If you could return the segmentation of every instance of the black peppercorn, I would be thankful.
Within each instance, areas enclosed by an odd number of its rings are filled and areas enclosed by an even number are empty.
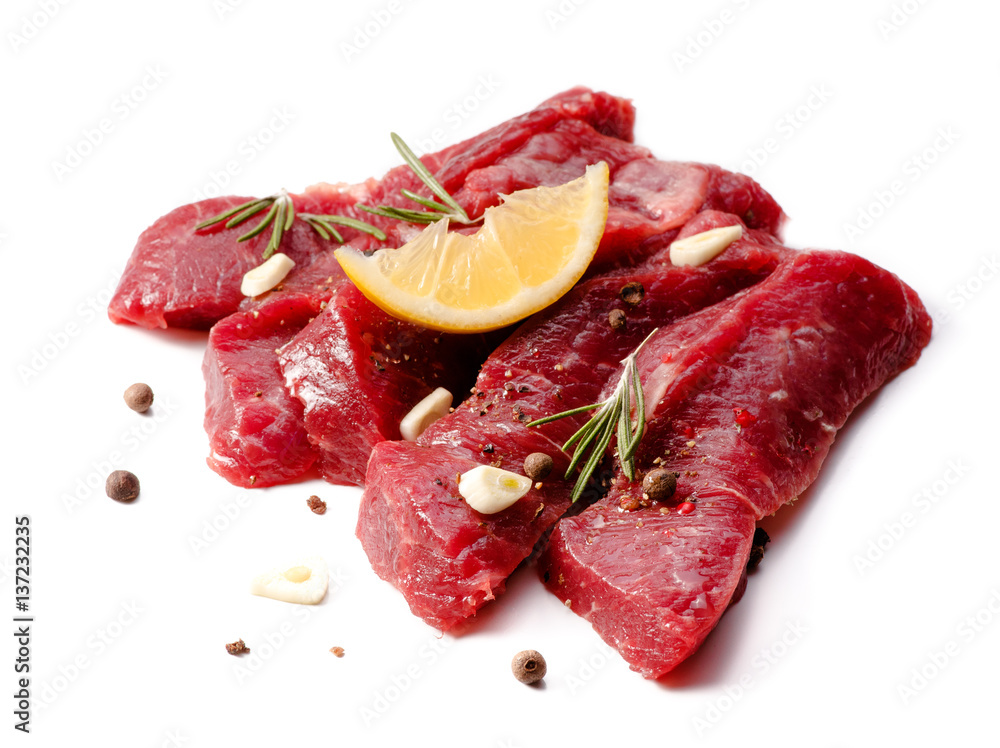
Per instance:
[[[137,412],[143,413],[147,411],[153,402],[153,393],[149,385],[142,383],[135,383],[128,387],[124,393],[124,399],[129,408]]]
[[[644,493],[651,499],[658,501],[663,501],[672,497],[676,489],[677,481],[679,474],[663,468],[657,468],[648,472],[643,479],[642,488]]]
[[[552,457],[544,453],[536,452],[528,455],[524,463],[524,474],[533,481],[539,481],[543,480],[551,473],[554,463]]]
[[[627,304],[631,306],[636,306],[641,302],[644,296],[644,288],[641,283],[633,281],[623,286],[619,293],[619,297]]]
[[[511,665],[514,676],[521,682],[527,684],[533,684],[538,682],[545,676],[547,668],[544,657],[538,652],[534,650],[525,650],[517,654],[514,658]]]
[[[106,492],[109,497],[120,502],[128,502],[133,500],[138,496],[140,488],[139,480],[133,473],[123,470],[116,470],[109,475],[106,481]]]

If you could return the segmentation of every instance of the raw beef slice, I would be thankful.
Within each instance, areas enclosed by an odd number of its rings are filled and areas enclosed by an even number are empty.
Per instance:
[[[207,330],[217,321],[237,310],[244,297],[240,290],[243,274],[261,263],[269,235],[267,231],[245,242],[236,242],[237,237],[246,232],[253,222],[229,229],[217,227],[201,232],[193,231],[197,224],[249,200],[241,196],[209,199],[175,209],[157,221],[141,235],[124,271],[108,310],[110,319],[115,323],[131,322],[147,328],[175,327]],[[308,265],[316,255],[329,247],[307,224],[297,221],[282,243],[282,250],[300,266]]]
[[[287,343],[319,311],[309,295],[295,294],[278,297],[254,310],[235,312],[212,327],[203,365],[206,387],[205,428],[209,436],[211,450],[208,465],[236,486],[261,487],[283,483],[303,475],[316,460],[316,453],[309,443],[302,422],[302,404],[287,392],[278,363],[276,350]]]
[[[647,677],[660,677],[696,650],[729,605],[747,562],[756,520],[772,513],[812,483],[837,433],[855,407],[886,380],[914,363],[930,336],[930,320],[915,293],[893,275],[850,253],[811,251],[790,257],[765,282],[660,331],[641,353],[638,362],[644,388],[648,429],[637,457],[638,481],[630,482],[619,473],[608,495],[579,515],[559,521],[538,566],[549,589],[586,620],[638,671]],[[667,502],[650,501],[641,492],[641,476],[655,461],[680,474],[676,495]],[[695,510],[685,516],[676,509],[681,502],[693,502]]]

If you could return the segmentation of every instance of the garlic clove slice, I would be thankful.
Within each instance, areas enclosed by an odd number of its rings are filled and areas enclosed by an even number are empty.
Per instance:
[[[268,260],[247,272],[243,277],[241,285],[241,292],[244,296],[251,297],[262,294],[278,285],[287,275],[295,264],[293,260],[281,252],[273,254]]]
[[[403,439],[407,441],[415,441],[425,429],[435,421],[448,414],[453,400],[452,393],[444,388],[438,387],[413,407],[403,418],[400,423],[400,432]]]
[[[533,484],[529,477],[491,466],[483,465],[461,474],[459,484],[459,492],[470,506],[481,514],[493,514],[508,508],[529,492]]]
[[[312,605],[320,602],[327,592],[329,577],[328,565],[318,555],[299,559],[293,563],[279,566],[254,578],[251,582],[250,590],[252,594],[287,602]]]
[[[723,252],[731,244],[742,237],[742,227],[738,225],[732,225],[713,229],[693,235],[675,241],[671,244],[669,254],[671,263],[676,266],[700,266],[710,261]]]

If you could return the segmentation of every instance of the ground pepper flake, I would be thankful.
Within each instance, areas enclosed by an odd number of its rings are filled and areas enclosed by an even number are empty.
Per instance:
[[[315,495],[311,495],[307,500],[307,504],[311,511],[320,515],[325,514],[327,507],[326,502]]]
[[[625,327],[626,323],[626,315],[624,311],[616,308],[612,310],[609,313],[608,319],[610,327],[615,330],[619,330]]]
[[[225,645],[227,652],[231,655],[238,656],[251,651],[245,644],[243,640],[240,639],[235,642],[231,643]]]
[[[647,494],[643,493],[640,496],[630,495],[623,496],[619,501],[619,507],[621,511],[630,512],[643,508],[647,508],[651,506],[652,502]]]
[[[684,502],[679,505],[677,509],[678,513],[682,515],[687,515],[693,512],[695,508],[694,504],[690,502]]]
[[[733,411],[737,425],[743,428],[751,426],[757,421],[757,417],[744,408],[734,408]]]
[[[338,658],[343,658],[345,653],[344,648],[339,646],[335,646],[328,650]]]

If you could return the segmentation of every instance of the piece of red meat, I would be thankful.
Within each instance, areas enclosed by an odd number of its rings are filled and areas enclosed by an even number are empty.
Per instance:
[[[236,486],[261,487],[283,483],[303,475],[315,462],[317,455],[308,440],[302,421],[303,406],[286,390],[275,351],[285,344],[320,311],[314,299],[307,294],[287,294],[275,298],[253,310],[235,312],[212,327],[203,365],[206,387],[206,411],[204,423],[210,442],[209,466]]]
[[[226,230],[212,230],[195,234],[193,226],[250,199],[242,197],[224,197],[210,199],[179,207],[157,221],[141,235],[124,271],[108,310],[110,319],[115,323],[131,322],[147,328],[177,327],[206,330],[217,321],[237,310],[244,297],[240,290],[243,274],[259,264],[268,239],[266,233],[242,243],[235,241],[252,223]],[[307,265],[329,246],[307,225],[297,221],[281,248],[299,265]]]
[[[572,483],[561,477],[568,463],[558,447],[588,416],[568,417],[545,428],[524,428],[525,421],[597,401],[601,389],[625,356],[653,329],[714,303],[764,278],[774,269],[781,252],[765,233],[752,232],[705,267],[673,267],[658,257],[633,272],[622,270],[583,282],[559,302],[524,324],[485,361],[473,393],[455,412],[432,424],[416,443],[384,442],[376,445],[369,462],[356,532],[376,572],[401,590],[414,613],[444,630],[467,618],[502,591],[507,577],[569,506]],[[482,464],[494,464],[518,472],[527,454],[544,451],[555,459],[554,474],[511,507],[495,515],[483,515],[470,508],[459,495],[456,475]],[[738,221],[735,217],[705,212],[694,219],[692,230],[696,231]],[[623,286],[630,281],[642,282],[645,293],[640,304],[630,308],[618,297]],[[625,308],[627,324],[616,331],[608,322],[608,313],[614,308]]]
[[[329,482],[362,484],[370,451],[379,441],[400,439],[399,423],[414,405],[439,386],[445,388],[460,398],[474,382],[476,367],[506,335],[502,330],[486,335],[459,335],[438,332],[392,318],[369,302],[352,283],[341,284],[323,312],[287,345],[278,357],[288,390],[304,405],[304,426],[320,456],[318,467]]]
[[[637,457],[638,479],[632,483],[619,474],[605,497],[578,515],[560,520],[538,564],[548,588],[586,620],[641,674],[653,678],[663,675],[696,650],[730,604],[747,563],[756,522],[799,494],[814,480],[836,434],[854,408],[886,380],[914,363],[929,339],[931,322],[915,293],[892,274],[848,253],[811,251],[791,256],[764,282],[658,332],[637,359],[646,400],[647,430]],[[641,475],[657,461],[680,474],[675,497],[663,503],[642,496]],[[687,516],[676,511],[680,502],[693,502],[695,510]],[[622,508],[646,505],[632,512]]]
[[[471,172],[454,195],[474,216],[499,202],[499,195],[540,185],[553,186],[565,183],[582,175],[588,164],[606,161],[610,171],[608,219],[602,240],[589,269],[591,274],[619,266],[638,264],[676,238],[677,230],[701,210],[720,210],[737,215],[749,226],[778,235],[784,216],[774,199],[750,178],[711,165],[657,160],[648,149],[600,135],[578,120],[566,120],[531,138],[519,149],[490,165]]]
[[[320,254],[304,271],[291,276],[269,292],[254,298],[244,298],[238,311],[215,324],[209,334],[203,369],[206,381],[206,409],[205,426],[210,442],[209,466],[233,484],[246,487],[261,487],[286,482],[304,474],[319,456],[304,430],[302,404],[286,390],[276,351],[320,314],[335,292],[344,286],[346,278],[332,252]],[[247,393],[269,392],[269,398],[247,399]],[[287,452],[282,459],[274,461],[272,449]]]

